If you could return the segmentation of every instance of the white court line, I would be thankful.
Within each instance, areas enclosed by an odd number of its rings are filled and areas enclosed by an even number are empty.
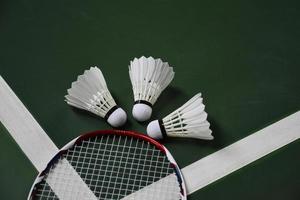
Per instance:
[[[0,77],[0,121],[6,128],[28,158],[39,172],[42,172],[46,167],[49,161],[58,153],[58,149],[48,136],[19,99],[14,93],[1,76]],[[65,171],[56,170],[56,172],[65,174],[65,177],[61,177],[61,179],[51,179],[51,176],[45,180],[51,187],[54,193],[62,200],[72,200],[76,199],[80,200],[84,199],[89,200],[95,200],[97,199],[89,188],[66,159],[62,159],[61,169]],[[78,190],[83,191],[78,195],[70,189],[63,190],[60,188],[68,188],[70,184],[64,180],[69,179],[71,183],[76,184]]]
[[[190,165],[182,169],[183,176],[186,182],[187,190],[188,194],[191,194],[196,191],[231,173],[245,166],[290,143],[300,138],[300,111],[299,111],[281,120],[234,143],[214,153],[209,155]]]

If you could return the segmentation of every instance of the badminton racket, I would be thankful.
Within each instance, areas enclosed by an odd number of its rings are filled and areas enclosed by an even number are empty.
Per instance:
[[[26,108],[0,76],[0,117],[1,121],[24,152],[38,170],[40,172],[34,183],[30,193],[28,199],[58,199],[65,200],[84,199],[88,200],[99,199],[116,199],[129,200],[138,199],[151,200],[155,199],[168,200],[185,200],[186,196],[185,187],[181,173],[174,159],[166,148],[154,140],[144,135],[129,131],[108,130],[104,131],[97,131],[82,135],[76,138],[59,150],[57,148],[47,135],[34,119]]]

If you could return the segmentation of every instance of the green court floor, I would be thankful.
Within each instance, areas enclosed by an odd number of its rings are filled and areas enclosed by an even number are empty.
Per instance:
[[[152,119],[163,117],[185,102],[198,92],[202,93],[215,139],[211,141],[198,141],[190,139],[166,139],[165,144],[172,153],[181,167],[183,167],[243,138],[260,129],[300,109],[300,1],[221,1],[174,1],[170,0],[126,1],[81,1],[59,0],[46,1],[34,0],[18,0],[14,1],[2,0],[0,4],[0,73],[10,85],[59,148],[79,134],[94,130],[111,128],[103,120],[85,112],[70,108],[64,101],[64,96],[72,81],[87,68],[97,65],[103,72],[110,90],[116,100],[128,113],[130,119],[124,129],[138,131],[144,133],[147,123],[137,123],[132,117],[133,96],[128,74],[128,64],[134,57],[147,56],[160,57],[174,67],[175,77],[170,86],[162,94],[155,105]],[[300,144],[299,140],[200,190],[189,196],[189,200],[204,200],[235,199],[251,200],[255,199],[300,200]],[[25,200],[37,172],[1,124],[0,127],[0,200]]]

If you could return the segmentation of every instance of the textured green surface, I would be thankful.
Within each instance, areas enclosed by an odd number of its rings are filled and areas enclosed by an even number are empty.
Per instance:
[[[153,1],[50,1],[46,2],[35,0],[10,1],[2,0],[0,6],[0,73],[7,81],[54,141],[60,147],[78,134],[93,130],[110,128],[103,120],[67,106],[63,98],[71,82],[89,66],[98,65],[102,69],[112,93],[117,101],[129,113],[129,121],[125,128],[145,132],[145,124],[140,124],[134,121],[130,114],[133,100],[128,74],[128,63],[134,57],[142,55],[160,57],[174,66],[176,74],[171,86],[162,94],[154,108],[154,118],[164,116],[182,104],[199,91],[203,93],[206,107],[215,137],[215,141],[203,141],[171,139],[166,141],[166,145],[182,167],[234,142],[300,109],[300,85],[299,81],[300,67],[299,55],[300,51],[300,1],[173,1],[169,0]],[[297,141],[191,195],[188,200],[242,199],[247,200],[257,199],[292,200],[300,198],[300,161],[299,157],[300,143]],[[25,199],[37,172],[7,133],[5,129],[0,127],[0,189],[1,199],[21,200]]]

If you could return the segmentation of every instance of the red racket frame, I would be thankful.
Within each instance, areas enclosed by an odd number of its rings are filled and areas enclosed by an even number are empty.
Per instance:
[[[167,148],[155,140],[141,133],[135,131],[119,130],[96,130],[98,131],[94,131],[87,133],[83,134],[74,139],[68,143],[62,148],[60,150],[50,161],[42,172],[40,172],[35,180],[28,197],[28,200],[32,199],[35,193],[34,189],[36,184],[40,183],[45,175],[54,163],[64,154],[71,148],[75,145],[79,144],[84,140],[95,137],[99,135],[123,135],[128,136],[146,141],[154,145],[161,151],[166,155],[175,171],[178,181],[180,185],[182,200],[186,200],[187,196],[187,194],[184,180],[181,172],[180,169],[175,160],[171,154],[167,149]]]

